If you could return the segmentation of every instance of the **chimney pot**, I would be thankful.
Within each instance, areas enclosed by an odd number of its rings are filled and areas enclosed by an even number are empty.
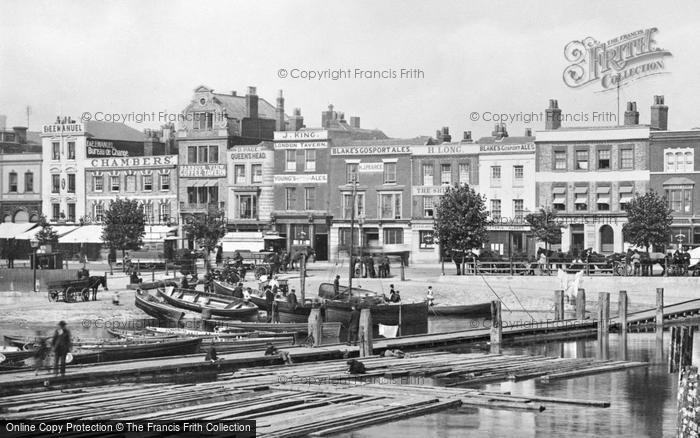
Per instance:
[[[555,99],[549,99],[549,107],[545,111],[545,130],[553,130],[561,128],[561,110],[558,106],[558,101]]]
[[[639,113],[636,109],[636,102],[627,102],[626,107],[627,109],[624,114],[624,125],[628,126],[639,125]]]
[[[247,94],[250,95],[256,95],[256,87],[252,86],[248,86],[247,90]]]
[[[654,95],[654,103],[651,107],[650,128],[653,130],[667,131],[668,127],[668,107],[664,103],[664,95]]]
[[[236,90],[232,90],[231,92],[231,96],[237,96],[237,92]]]

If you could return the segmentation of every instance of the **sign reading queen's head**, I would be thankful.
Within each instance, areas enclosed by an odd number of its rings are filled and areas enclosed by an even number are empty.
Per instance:
[[[672,55],[669,51],[659,47],[655,39],[658,28],[648,28],[621,35],[605,42],[599,42],[591,37],[572,41],[565,46],[564,55],[571,64],[566,67],[563,73],[563,81],[568,87],[579,88],[595,83],[599,83],[603,91],[613,90],[632,81],[649,76],[667,73],[666,68],[665,58]]]

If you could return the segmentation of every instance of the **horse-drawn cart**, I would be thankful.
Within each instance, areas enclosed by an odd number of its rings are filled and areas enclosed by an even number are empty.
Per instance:
[[[65,280],[48,283],[48,297],[49,301],[53,302],[61,300],[69,303],[79,301],[77,300],[88,301],[90,296],[90,282],[88,278],[77,280]]]

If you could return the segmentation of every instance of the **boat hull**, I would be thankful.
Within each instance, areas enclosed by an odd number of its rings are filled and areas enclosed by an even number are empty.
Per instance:
[[[180,298],[178,294],[187,294],[188,290],[174,289],[172,295],[159,289],[159,294],[168,304],[202,314],[205,310],[214,316],[244,321],[257,321],[259,308],[256,305],[248,303],[245,307],[232,309],[223,308],[219,308],[202,304],[196,301],[188,301]],[[235,298],[214,294],[208,294],[197,291],[191,291],[190,293],[202,298],[218,299],[220,301],[229,301],[235,304]]]
[[[429,317],[439,317],[443,316],[471,318],[490,318],[491,314],[491,304],[490,303],[482,303],[471,305],[453,305],[455,306],[448,305],[444,306],[438,305],[428,307]]]
[[[157,319],[177,323],[185,316],[185,312],[181,310],[164,304],[157,301],[155,297],[151,296],[148,292],[137,291],[135,295],[135,303],[136,307],[142,310],[149,315]]]
[[[407,303],[405,304],[381,304],[369,306],[372,318],[372,323],[393,326],[401,326],[401,334],[405,335],[420,334],[427,333],[428,329],[427,319],[428,311],[426,303]],[[332,322],[337,321],[347,325],[352,311],[352,303],[343,301],[326,300],[325,304],[326,314],[326,321]]]
[[[307,323],[311,310],[311,306],[298,304],[295,308],[285,301],[280,300],[276,300],[278,305],[279,322],[284,323]],[[264,297],[252,295],[251,294],[250,301],[257,305],[259,308],[267,311],[267,303]]]

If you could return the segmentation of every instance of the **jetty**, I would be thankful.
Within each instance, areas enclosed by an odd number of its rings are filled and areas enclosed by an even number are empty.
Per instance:
[[[561,375],[564,371],[581,374],[591,374],[648,365],[644,363],[478,353],[460,354],[441,352],[422,352],[399,357],[368,357],[361,359],[367,373],[359,375],[350,375],[345,360],[241,368],[231,372],[220,373],[211,381],[192,383],[180,382],[95,385],[69,391],[55,389],[4,396],[0,400],[0,418],[7,420],[26,418],[46,420],[67,418],[86,419],[160,420],[196,419],[211,420],[232,418],[256,420],[258,436],[272,437],[322,436],[465,405],[482,408],[526,410],[536,413],[556,404],[571,404],[593,409],[607,408],[610,404],[607,400],[569,399],[512,394],[507,392],[485,391],[474,387],[488,383]],[[451,386],[431,386],[428,381],[446,383]],[[206,367],[217,370],[217,364],[201,363]]]

